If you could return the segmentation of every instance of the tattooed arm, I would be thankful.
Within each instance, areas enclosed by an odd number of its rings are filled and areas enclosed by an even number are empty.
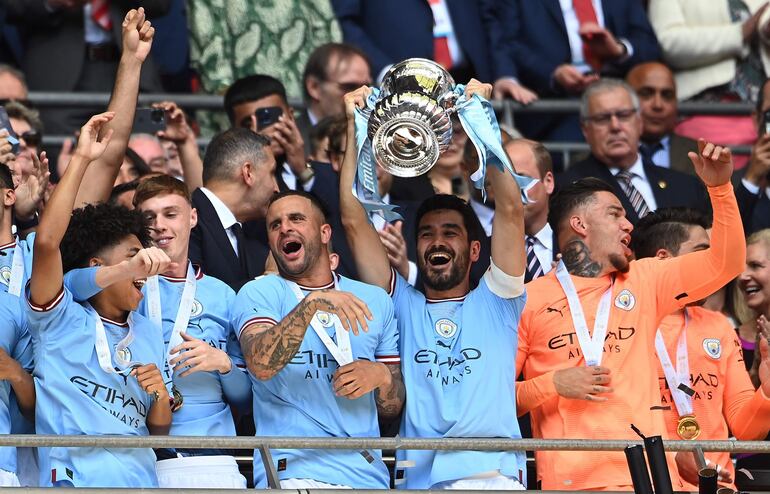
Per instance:
[[[562,259],[569,273],[577,276],[594,278],[600,275],[603,267],[601,263],[591,258],[591,253],[587,245],[580,239],[575,239],[568,242],[562,253]]]
[[[391,386],[378,388],[375,394],[377,409],[380,416],[385,417],[394,417],[398,415],[402,408],[405,400],[405,388],[400,368],[400,364],[386,364],[391,377]]]
[[[364,331],[368,330],[367,320],[371,320],[372,316],[368,308],[361,300],[349,293],[333,290],[322,290],[311,293],[277,324],[256,321],[243,329],[240,338],[241,348],[248,367],[257,379],[267,380],[275,376],[295,355],[301,344],[308,326],[316,312],[320,310],[338,315],[344,328],[357,334],[359,324]]]
[[[405,390],[399,364],[387,364],[365,360],[357,360],[340,368],[336,371],[332,382],[335,393],[339,396],[351,399],[357,399],[374,390],[378,413],[384,417],[392,417],[398,415],[403,405],[405,396]]]

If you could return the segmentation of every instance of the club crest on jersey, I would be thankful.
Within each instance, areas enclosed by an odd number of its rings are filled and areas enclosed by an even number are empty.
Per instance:
[[[119,361],[126,362],[131,362],[131,353],[128,347],[123,347],[125,348],[121,348],[117,349],[117,356]]]
[[[438,335],[444,338],[451,338],[456,334],[457,330],[457,325],[452,321],[448,319],[444,318],[439,320],[435,324],[435,329]]]
[[[7,285],[11,284],[10,283],[11,275],[11,271],[10,267],[6,266],[2,266],[1,268],[0,266],[0,283]]]
[[[707,338],[703,340],[703,347],[705,351],[711,358],[716,359],[720,359],[722,349],[720,340],[715,338]]]
[[[636,301],[634,296],[628,289],[624,289],[619,293],[615,299],[614,304],[617,308],[628,311],[632,310],[635,306]]]
[[[316,313],[316,317],[323,327],[328,328],[334,325],[334,322],[332,314],[323,311],[319,311]]]
[[[203,311],[203,309],[202,304],[196,299],[194,299],[192,304],[191,311],[191,318],[197,317],[201,315]]]

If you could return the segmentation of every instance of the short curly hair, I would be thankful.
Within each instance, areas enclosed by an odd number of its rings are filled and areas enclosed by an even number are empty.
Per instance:
[[[135,235],[143,246],[147,247],[151,245],[150,231],[145,220],[140,212],[128,209],[122,206],[101,203],[94,205],[90,205],[74,210],[68,227],[60,246],[63,268],[64,272],[77,268],[87,267],[91,258],[98,256],[105,249],[115,246],[131,235]]]

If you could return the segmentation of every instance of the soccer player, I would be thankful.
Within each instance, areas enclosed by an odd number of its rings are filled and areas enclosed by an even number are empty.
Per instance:
[[[763,440],[770,429],[770,355],[766,339],[760,339],[761,362],[759,366],[760,389],[755,391],[745,367],[738,337],[733,327],[723,314],[694,305],[674,311],[663,319],[656,335],[655,350],[660,362],[658,374],[665,421],[670,439],[727,440],[731,434],[740,440]],[[664,260],[707,249],[710,244],[707,230],[710,226],[707,218],[697,210],[679,208],[659,209],[641,219],[632,233],[632,248],[637,259],[652,257]],[[678,469],[688,491],[698,490],[698,468],[691,453],[679,452],[676,456]],[[729,454],[724,452],[705,453],[707,458],[720,472],[720,481],[732,489],[735,470]]]
[[[554,271],[528,284],[530,296],[521,320],[516,375],[523,370],[525,381],[517,384],[518,413],[530,410],[534,437],[611,439],[638,438],[629,427],[632,422],[647,436],[667,433],[661,409],[654,342],[657,325],[666,315],[714,292],[740,272],[745,249],[739,213],[730,181],[733,165],[729,150],[700,140],[699,154],[689,153],[698,175],[708,188],[714,212],[711,248],[661,262],[651,259],[630,262],[629,240],[632,229],[620,202],[609,185],[595,178],[581,179],[562,189],[552,198],[548,220],[557,233],[563,262]],[[559,452],[536,452],[538,475],[544,489],[586,490],[591,489],[627,490],[633,488],[623,453]],[[671,468],[676,491],[682,486]]]
[[[9,292],[19,298],[23,287],[25,285],[31,271],[32,257],[32,249],[34,233],[30,233],[26,239],[17,238],[13,231],[13,208],[16,202],[16,196],[12,173],[6,164],[0,164],[0,193],[2,197],[2,203],[0,209],[0,291]]]
[[[286,191],[276,195],[270,203],[266,217],[270,250],[278,267],[279,275],[265,275],[244,285],[236,297],[233,326],[239,330],[240,342],[253,383],[256,435],[262,436],[379,437],[378,415],[396,417],[402,408],[404,396],[398,353],[398,338],[392,303],[382,289],[337,275],[331,270],[328,246],[332,233],[322,206],[315,197],[303,191]],[[272,452],[283,489],[342,487],[388,489],[389,475],[378,450],[345,451],[278,450]],[[254,465],[256,487],[265,487],[264,469],[257,454]]]
[[[35,394],[34,383],[31,375],[33,360],[32,343],[18,297],[0,291],[0,319],[2,326],[0,333],[0,434],[11,434],[16,415],[11,407],[17,407],[26,416],[30,418],[34,417],[35,403]],[[17,455],[15,447],[0,447],[0,486],[14,487],[20,485],[17,476]],[[11,392],[15,396],[15,400],[11,400]]]
[[[407,437],[496,437],[519,438],[513,383],[518,321],[525,302],[524,278],[525,260],[523,209],[520,191],[512,175],[490,166],[486,173],[496,200],[491,250],[491,265],[475,289],[471,290],[469,274],[472,263],[478,260],[482,232],[471,206],[455,196],[437,195],[424,201],[417,213],[417,249],[418,268],[425,287],[425,295],[419,292],[390,267],[386,252],[360,203],[351,193],[356,167],[356,148],[350,144],[344,158],[340,190],[342,218],[359,273],[363,280],[386,289],[393,299],[401,337],[400,348],[408,397],[400,434]],[[468,489],[523,489],[525,458],[520,452],[398,451],[398,458],[415,465],[396,473],[396,480],[409,489],[449,488]],[[355,143],[354,112],[356,107],[362,107],[370,90],[364,87],[346,95],[347,143]],[[490,96],[492,86],[473,80],[466,87],[466,95]]]
[[[38,227],[31,276],[27,291],[29,328],[35,343],[36,427],[40,434],[138,435],[167,434],[171,423],[170,399],[160,371],[165,359],[165,350],[157,329],[149,320],[134,312],[142,297],[141,288],[146,277],[168,269],[170,259],[157,248],[144,248],[151,240],[140,215],[123,208],[102,204],[73,211],[76,194],[89,164],[101,156],[113,132],[107,131],[101,140],[96,137],[113,115],[108,112],[92,117],[81,129],[77,147],[66,171],[51,197]],[[88,487],[157,487],[154,452],[150,449],[129,449],[52,447],[39,449],[41,485]],[[120,270],[97,271],[97,281],[106,288],[87,303],[78,304],[63,286],[63,271],[88,265],[120,266]],[[107,273],[111,279],[101,279]]]
[[[245,365],[235,334],[230,328],[230,313],[236,294],[228,285],[203,273],[200,267],[191,263],[188,257],[188,247],[191,229],[196,225],[197,214],[192,205],[188,188],[179,179],[161,174],[139,184],[134,197],[134,206],[144,217],[149,227],[154,244],[167,254],[172,263],[171,268],[145,284],[142,290],[144,297],[136,311],[162,327],[168,364],[163,370],[165,382],[173,382],[172,393],[175,401],[170,434],[192,436],[236,436],[230,403],[241,412],[251,410],[251,383],[245,371]],[[158,460],[157,468],[159,485],[163,488],[246,488],[246,479],[239,473],[236,461],[224,451],[207,449],[156,449]],[[67,282],[76,300],[89,298],[101,290],[93,278],[93,269],[68,272]]]

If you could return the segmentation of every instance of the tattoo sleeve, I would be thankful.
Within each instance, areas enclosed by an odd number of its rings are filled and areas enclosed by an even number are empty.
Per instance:
[[[297,352],[304,338],[305,333],[317,309],[318,299],[310,301],[305,298],[285,317],[277,325],[256,324],[245,329],[240,340],[242,351],[248,367],[255,376],[261,380],[270,379],[288,364]]]
[[[576,239],[569,242],[562,253],[562,259],[569,272],[577,276],[596,278],[602,270],[602,264],[590,258],[590,251],[587,245],[582,240]]]
[[[377,389],[375,393],[376,404],[379,415],[386,417],[393,417],[399,414],[403,406],[405,399],[405,389],[401,372],[400,365],[386,364],[392,378],[391,385],[387,390]]]

